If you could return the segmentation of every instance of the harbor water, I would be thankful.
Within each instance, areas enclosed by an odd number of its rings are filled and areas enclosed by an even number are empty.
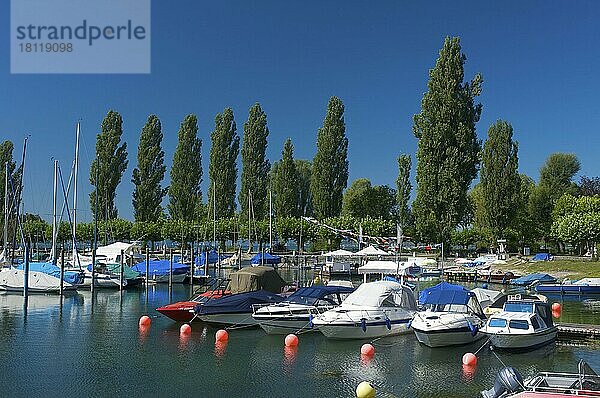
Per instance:
[[[158,397],[353,397],[355,388],[361,381],[368,380],[376,386],[378,397],[477,397],[479,392],[492,386],[497,373],[505,364],[516,367],[525,377],[540,371],[576,371],[578,360],[583,359],[600,370],[599,346],[569,342],[561,342],[527,353],[493,352],[485,348],[478,354],[479,360],[475,370],[463,370],[461,360],[463,353],[476,351],[483,342],[469,346],[432,349],[419,344],[412,334],[386,338],[374,342],[376,353],[371,360],[361,359],[360,348],[365,341],[334,341],[316,333],[301,334],[298,349],[285,349],[283,336],[268,336],[260,329],[230,330],[228,344],[215,346],[216,327],[193,322],[191,336],[180,337],[179,324],[157,313],[154,309],[167,303],[188,299],[190,292],[189,285],[176,285],[170,290],[165,284],[127,291],[83,291],[63,297],[52,295],[30,295],[25,309],[22,295],[0,293],[0,397],[108,397],[131,396]],[[600,324],[600,307],[586,306],[579,300],[563,301],[562,321]],[[145,313],[152,317],[151,326],[145,333],[138,328],[138,318]]]

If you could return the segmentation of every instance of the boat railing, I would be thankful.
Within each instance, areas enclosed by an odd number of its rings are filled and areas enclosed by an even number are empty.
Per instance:
[[[580,374],[553,372],[541,372],[529,381],[525,383],[528,391],[538,392],[567,394],[579,396],[592,396],[587,393],[594,392],[593,396],[599,396],[600,388],[600,376],[589,374]]]

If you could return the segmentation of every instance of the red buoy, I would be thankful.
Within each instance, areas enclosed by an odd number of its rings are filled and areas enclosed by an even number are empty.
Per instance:
[[[183,335],[187,335],[191,334],[192,330],[191,326],[188,324],[183,324],[180,328],[180,334]]]
[[[139,320],[139,326],[142,327],[146,327],[150,326],[151,322],[151,318],[149,316],[145,315],[143,315]]]
[[[369,343],[366,343],[361,346],[361,354],[369,357],[373,356],[375,352],[375,349],[373,345]]]
[[[294,334],[288,334],[285,338],[285,346],[290,347],[295,347],[297,346],[299,341],[298,337]]]
[[[552,305],[552,311],[560,312],[561,310],[561,304],[557,302],[554,302]]]
[[[477,363],[477,357],[472,353],[465,353],[462,358],[462,362],[464,365],[471,366],[475,366]]]
[[[215,335],[216,341],[221,342],[226,342],[228,339],[228,333],[226,330],[222,329],[221,329],[217,331]]]

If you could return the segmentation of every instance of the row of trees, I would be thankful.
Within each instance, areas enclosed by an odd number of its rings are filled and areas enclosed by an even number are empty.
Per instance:
[[[238,196],[241,217],[262,220],[268,214],[268,192],[272,190],[278,212],[282,217],[314,214],[320,218],[339,215],[342,207],[342,194],[347,185],[348,173],[347,149],[348,143],[345,132],[344,105],[338,97],[331,97],[324,121],[317,135],[317,151],[312,162],[293,159],[293,143],[288,139],[284,146],[281,159],[272,167],[266,156],[269,132],[266,115],[258,103],[252,106],[243,128],[244,132],[241,150],[241,185]],[[164,188],[163,181],[166,169],[162,147],[163,136],[161,123],[157,115],[150,115],[140,134],[136,167],[131,178],[135,188],[132,197],[135,221],[156,221],[165,215],[161,203],[168,194],[168,217],[175,220],[197,221],[214,214],[218,217],[232,217],[236,210],[237,161],[240,150],[240,142],[232,109],[227,108],[215,117],[215,128],[211,134],[208,201],[204,206],[200,186],[203,176],[201,151],[202,141],[198,135],[197,117],[192,114],[185,117],[178,132],[178,141],[170,173],[170,185]],[[122,129],[122,117],[111,109],[103,120],[101,133],[97,135],[96,150],[97,157],[92,163],[89,180],[96,189],[89,196],[93,214],[103,221],[117,218],[118,214],[115,204],[116,189],[128,165],[127,143],[121,143]]]
[[[316,152],[313,161],[294,159],[294,147],[290,138],[284,143],[280,159],[271,164],[266,155],[269,133],[266,114],[258,104],[253,105],[244,124],[241,145],[241,185],[238,196],[239,213],[235,213],[240,142],[233,112],[229,107],[215,117],[215,127],[211,134],[208,198],[205,205],[200,188],[203,176],[201,152],[202,145],[195,115],[186,116],[179,128],[177,145],[170,173],[170,187],[162,186],[165,173],[162,126],[157,116],[151,115],[142,129],[132,181],[135,187],[132,197],[135,219],[129,231],[137,225],[153,225],[145,234],[140,232],[129,236],[176,236],[168,223],[179,223],[179,230],[189,230],[204,220],[219,219],[219,225],[235,222],[238,228],[219,227],[219,236],[242,231],[244,223],[263,225],[268,217],[268,200],[271,193],[277,219],[276,228],[283,239],[295,235],[282,232],[295,229],[284,225],[301,225],[299,216],[313,216],[319,219],[368,220],[379,219],[382,225],[401,225],[405,233],[423,242],[448,242],[464,246],[472,245],[494,246],[499,238],[506,238],[513,247],[556,241],[558,250],[564,249],[563,242],[582,241],[568,232],[572,227],[568,220],[590,218],[589,211],[584,218],[564,203],[578,203],[580,196],[600,193],[600,178],[583,178],[579,186],[572,181],[581,167],[574,154],[553,153],[541,169],[538,184],[518,170],[518,144],[514,139],[513,126],[507,121],[499,120],[489,127],[485,143],[478,139],[476,129],[483,107],[475,100],[482,92],[483,79],[479,73],[465,82],[464,69],[466,58],[462,51],[459,38],[446,38],[435,65],[430,71],[427,90],[422,99],[420,112],[413,117],[413,132],[418,141],[416,157],[416,194],[411,206],[411,157],[403,153],[398,158],[398,173],[395,189],[386,185],[373,186],[367,178],[356,179],[346,191],[348,179],[347,140],[344,119],[344,105],[338,97],[330,98],[322,127],[317,131]],[[108,111],[96,144],[97,159],[91,164],[90,181],[98,192],[98,203],[96,208],[96,192],[90,193],[90,203],[95,216],[107,223],[117,220],[118,213],[114,203],[116,189],[127,166],[127,144],[121,143],[122,119],[118,112]],[[168,194],[166,210],[160,205]],[[479,183],[472,185],[479,174]],[[382,230],[387,235],[396,233]]]

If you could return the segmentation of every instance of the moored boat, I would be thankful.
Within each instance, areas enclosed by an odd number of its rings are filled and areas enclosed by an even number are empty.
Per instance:
[[[483,326],[485,316],[475,294],[462,286],[442,282],[437,285],[422,291],[419,296],[419,303],[425,310],[417,312],[410,326],[414,331],[418,341],[430,347],[437,347],[455,345],[461,345],[471,343],[484,336],[477,331]]]
[[[362,284],[342,302],[340,306],[325,312],[314,318],[313,323],[326,337],[337,339],[361,339],[381,337],[409,332],[407,325],[412,318],[417,309],[416,302],[412,290],[408,287],[397,282],[389,281],[376,281]]]
[[[545,296],[533,296],[523,297],[519,295],[509,296],[503,307],[502,311],[490,317],[481,331],[485,335],[489,336],[490,344],[496,348],[521,350],[537,348],[550,343],[556,339],[557,329],[552,320],[551,309]]]
[[[255,306],[253,310],[253,317],[264,331],[269,334],[282,334],[291,333],[303,329],[313,329],[312,320],[315,316],[338,306],[355,289],[350,287],[332,285],[325,286],[313,285],[315,286],[301,288],[288,297],[285,301],[276,304],[259,306]]]
[[[600,378],[596,373],[585,361],[581,360],[578,365],[578,373],[542,372],[528,379],[524,380],[518,371],[512,367],[506,367],[501,369],[492,388],[481,392],[482,398],[557,398],[577,396],[580,397],[596,397],[600,396]]]
[[[585,294],[600,294],[600,278],[586,278],[575,281],[568,281],[558,284],[540,284],[535,286],[535,291],[542,293],[574,294],[580,295]]]
[[[43,272],[35,271],[29,271],[28,282],[28,291],[31,293],[58,293],[60,290],[60,279],[57,277]],[[24,288],[24,281],[25,271],[13,268],[8,268],[0,270],[0,290],[19,292],[23,292]],[[63,291],[76,291],[76,286],[64,281],[63,282]]]

